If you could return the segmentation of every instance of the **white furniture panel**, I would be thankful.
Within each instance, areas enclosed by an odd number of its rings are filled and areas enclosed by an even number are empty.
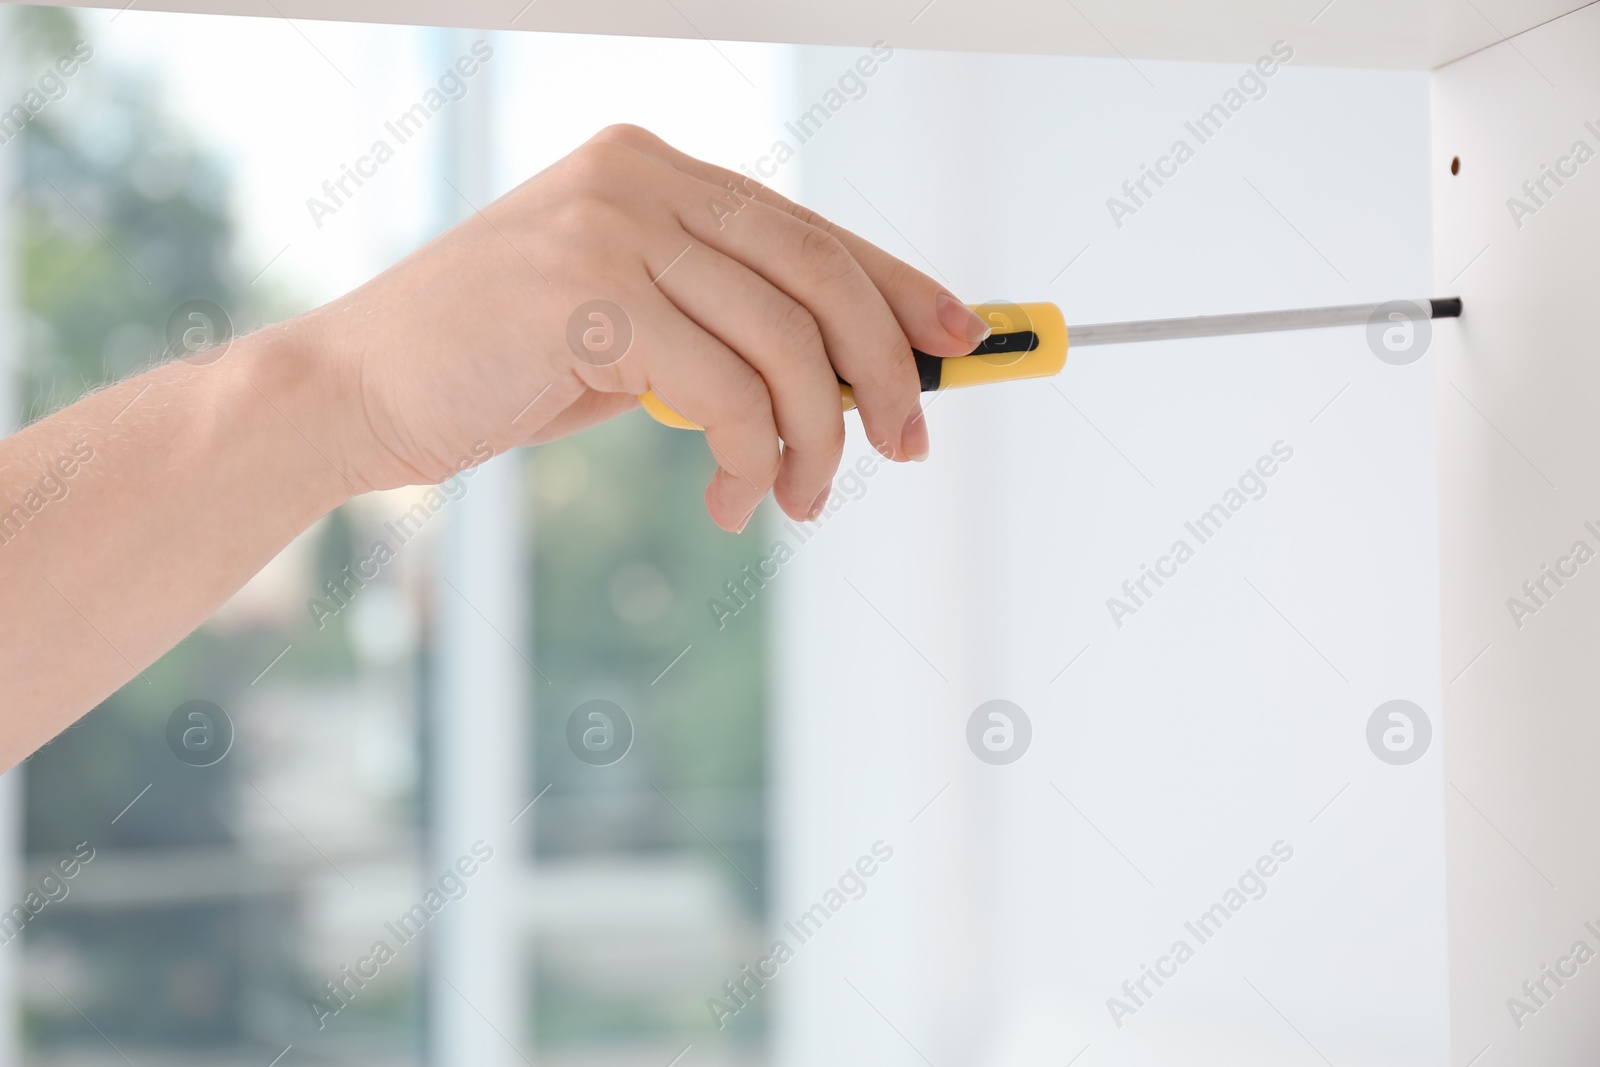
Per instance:
[[[1578,541],[1600,551],[1600,364],[1596,363],[1593,316],[1600,279],[1594,247],[1600,223],[1600,8],[1593,7],[1439,72],[1434,85],[1435,158],[1461,157],[1460,176],[1435,170],[1436,273],[1446,279],[1456,275],[1470,315],[1439,349],[1437,388],[1440,470],[1446,806],[1448,834],[1453,1063],[1550,1065],[1591,1064],[1600,1042],[1600,965],[1576,963],[1575,944],[1600,953],[1600,789],[1593,769],[1600,758],[1595,702],[1600,686],[1600,582],[1572,556]],[[1547,578],[1546,567],[1577,574]]]
[[[305,19],[796,43],[865,45],[881,39],[898,47],[1010,53],[1247,61],[1276,38],[1294,41],[1309,64],[1430,69],[1582,6],[1583,0],[1255,0],[1198,3],[1186,0],[986,0],[980,5],[967,0],[815,0],[805,3],[731,3],[726,0],[527,0],[211,0],[131,0],[142,8]],[[78,6],[123,8],[127,0],[46,0]]]

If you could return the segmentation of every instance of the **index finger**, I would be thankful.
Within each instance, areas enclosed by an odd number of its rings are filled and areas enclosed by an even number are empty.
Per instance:
[[[961,356],[969,354],[991,331],[987,324],[939,282],[847,229],[773,191],[755,179],[685,154],[642,128],[624,125],[605,129],[596,138],[622,143],[657,157],[677,169],[728,191],[729,199],[721,209],[737,208],[736,199],[753,200],[779,209],[830,234],[844,245],[881,293],[912,347],[935,356]]]

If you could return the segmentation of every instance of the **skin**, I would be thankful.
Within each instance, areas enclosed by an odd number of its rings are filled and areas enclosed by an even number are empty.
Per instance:
[[[967,354],[988,330],[938,283],[859,238],[739,175],[684,155],[638,127],[613,127],[355,291],[323,307],[193,358],[172,362],[100,391],[0,442],[0,578],[8,606],[0,615],[0,671],[8,696],[0,730],[0,765],[12,766],[114,692],[193,630],[307,526],[355,495],[404,485],[436,484],[492,455],[557,439],[628,411],[650,390],[701,426],[717,466],[704,495],[708,514],[724,530],[739,532],[768,492],[791,518],[813,518],[826,498],[846,440],[837,379],[851,382],[867,435],[894,461],[926,458],[929,444],[910,347],[943,357]],[[568,324],[581,304],[605,298],[623,309],[633,337],[621,359],[580,359],[568,344]]]

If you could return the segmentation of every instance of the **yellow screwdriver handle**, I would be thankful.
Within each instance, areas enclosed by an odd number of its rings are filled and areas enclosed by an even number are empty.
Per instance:
[[[914,350],[922,391],[927,392],[1004,381],[1053,376],[1064,368],[1068,347],[1068,330],[1059,307],[1049,302],[1017,304],[997,302],[969,305],[994,331],[969,356],[940,358]],[[643,408],[654,420],[670,427],[693,430],[704,429],[666,404],[655,392],[649,392],[640,397]],[[856,407],[850,385],[841,382],[840,389],[843,411]]]

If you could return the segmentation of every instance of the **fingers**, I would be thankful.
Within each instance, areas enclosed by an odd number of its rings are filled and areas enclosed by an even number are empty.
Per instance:
[[[770,397],[762,376],[724,343],[691,320],[657,288],[648,286],[623,301],[633,329],[632,345],[617,365],[602,367],[580,366],[580,377],[597,390],[638,394],[651,389],[673,408],[705,428],[705,439],[718,465],[705,493],[706,508],[716,525],[732,533],[742,530],[759,503],[772,488],[780,470],[780,446]],[[640,375],[648,367],[648,381]]]
[[[756,179],[697,159],[682,152],[637,126],[615,126],[601,132],[596,138],[621,143],[662,160],[685,173],[719,187],[720,204],[705,207],[706,214],[730,223],[729,211],[736,214],[740,201],[752,199],[787,213],[837,239],[857,261],[882,294],[912,347],[937,356],[968,355],[987,335],[990,327],[938,282],[848,230],[760,184]]]
[[[663,401],[703,427],[719,468],[706,492],[707,509],[723,529],[739,530],[769,489],[791,517],[810,518],[827,497],[844,445],[837,379],[850,382],[868,439],[884,454],[896,460],[925,458],[929,448],[911,342],[932,355],[965,355],[988,333],[985,325],[937,282],[861,239],[743,177],[688,157],[638,128],[614,127],[597,136],[597,149],[615,154],[595,180],[625,169],[628,196],[610,206],[628,214],[643,187],[672,224],[638,246],[648,262],[650,284],[638,298],[637,355],[626,367],[586,368],[579,376],[598,391],[654,391]]]
[[[827,498],[843,450],[845,435],[838,381],[825,349],[821,330],[809,311],[757,274],[708,246],[696,245],[657,280],[658,286],[679,309],[736,353],[760,374],[770,397],[776,429],[783,442],[781,465],[774,488],[774,497],[786,513],[797,519],[814,518]]]
[[[991,332],[991,327],[945,287],[907,263],[802,205],[789,204],[789,210],[797,217],[831,233],[848,248],[883,294],[911,344],[920,351],[943,357],[963,356],[972,352]]]
[[[690,233],[749,267],[810,311],[819,328],[829,358],[839,377],[851,384],[868,438],[883,454],[897,458],[920,458],[926,454],[925,441],[907,432],[920,422],[919,382],[908,342],[878,290],[842,244],[831,236],[765,204],[746,203],[736,224],[718,228],[693,208],[684,222]],[[697,192],[706,186],[696,181]]]

